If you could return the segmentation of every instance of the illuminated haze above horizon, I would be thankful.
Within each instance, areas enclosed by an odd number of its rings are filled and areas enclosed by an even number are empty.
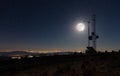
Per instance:
[[[79,22],[89,20],[89,19],[93,13],[95,13],[97,17],[97,24],[96,22],[97,28],[97,33],[100,37],[97,42],[98,44],[97,43],[98,50],[104,51],[105,50],[111,51],[112,50],[118,50],[120,49],[119,44],[120,46],[120,25],[119,21],[120,17],[120,1],[118,0],[1,0],[0,3],[0,52],[9,51],[37,51],[49,52],[58,51],[82,51],[86,49],[87,43],[87,25],[85,26],[85,30],[83,31],[77,31],[75,27]]]

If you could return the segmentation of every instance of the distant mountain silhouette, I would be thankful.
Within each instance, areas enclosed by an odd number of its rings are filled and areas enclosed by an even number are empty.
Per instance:
[[[30,55],[34,53],[31,53],[23,51],[13,51],[11,52],[0,52],[0,56],[6,56],[19,55]]]
[[[66,55],[74,53],[72,52],[59,52],[47,53],[34,53],[23,51],[12,51],[10,52],[0,52],[0,56],[7,56],[20,55],[33,55],[46,56],[59,55]]]

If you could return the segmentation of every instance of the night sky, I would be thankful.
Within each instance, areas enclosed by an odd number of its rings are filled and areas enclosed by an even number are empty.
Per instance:
[[[81,51],[86,48],[87,44],[87,29],[86,27],[85,31],[79,32],[75,29],[76,24],[80,22],[81,21],[86,21],[90,18],[93,13],[95,13],[97,17],[97,33],[100,37],[97,43],[98,50],[107,50],[111,51],[112,50],[116,50],[120,49],[119,44],[120,46],[120,0],[0,0],[0,51],[13,51],[17,50],[40,51],[45,51],[49,52],[54,51]]]

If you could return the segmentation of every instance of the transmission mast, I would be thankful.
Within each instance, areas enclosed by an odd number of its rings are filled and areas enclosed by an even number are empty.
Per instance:
[[[92,17],[91,21],[88,22],[88,46],[86,52],[87,53],[95,53],[96,51],[96,40],[98,39],[98,35],[96,33],[96,15],[94,15],[96,14],[92,15]],[[92,43],[92,44],[91,45],[91,43]]]
[[[94,49],[96,50],[96,40],[98,37],[96,34],[96,15],[93,15],[92,18],[92,34],[91,32],[92,38],[92,44]]]

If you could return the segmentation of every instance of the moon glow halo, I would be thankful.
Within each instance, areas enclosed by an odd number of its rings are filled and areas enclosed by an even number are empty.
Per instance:
[[[82,23],[78,23],[80,24],[77,24],[76,28],[79,32],[80,30],[80,32],[85,30],[85,25]]]

